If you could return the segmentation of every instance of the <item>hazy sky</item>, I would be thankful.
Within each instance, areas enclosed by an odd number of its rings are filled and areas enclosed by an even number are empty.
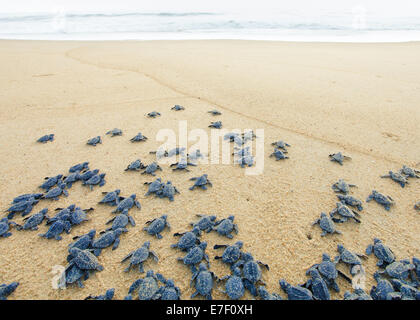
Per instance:
[[[420,16],[420,1],[416,0],[347,0],[343,1],[335,0],[292,0],[288,1],[272,0],[205,0],[154,0],[150,1],[138,0],[15,0],[11,1],[7,0],[0,0],[0,12],[47,12],[60,10],[71,11],[94,11],[98,12],[119,10],[124,11],[133,10],[141,12],[172,11],[194,11],[239,12],[244,11],[257,14],[260,12],[288,10],[296,10],[310,13],[312,14],[318,11],[344,12],[348,12],[359,6],[363,6],[367,12],[394,16],[403,16],[407,15]]]

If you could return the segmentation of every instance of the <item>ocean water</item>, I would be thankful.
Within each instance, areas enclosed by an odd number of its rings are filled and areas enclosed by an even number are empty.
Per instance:
[[[216,12],[93,12],[86,13],[57,11],[46,13],[0,13],[0,39],[74,40],[151,40],[170,39],[174,40],[185,39],[239,39],[262,40],[303,41],[349,42],[387,42],[420,41],[420,12],[397,16],[387,15],[377,15],[367,12],[362,8],[354,8],[346,12],[323,12],[315,14],[289,11],[267,12],[260,14],[250,12],[244,13]]]

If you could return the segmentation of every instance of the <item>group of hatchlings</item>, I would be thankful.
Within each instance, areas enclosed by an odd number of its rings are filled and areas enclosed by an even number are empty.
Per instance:
[[[206,252],[207,242],[199,240],[204,232],[215,232],[232,240],[234,234],[239,234],[233,215],[217,221],[216,216],[198,215],[198,221],[191,222],[192,230],[174,234],[180,241],[170,246],[186,253],[177,259],[189,268],[192,274],[191,285],[196,289],[191,298],[200,295],[207,299],[212,299],[212,291],[219,283],[224,283],[224,289],[217,289],[231,299],[241,299],[247,290],[254,297],[266,300],[282,300],[281,294],[268,292],[262,279],[263,270],[270,270],[268,265],[254,259],[251,253],[242,251],[243,241],[238,241],[233,244],[216,244],[213,249],[223,249],[223,254],[213,257],[230,266],[231,274],[220,278],[210,270],[210,261]],[[46,192],[20,195],[14,199],[6,217],[0,220],[0,237],[11,237],[11,227],[21,230],[36,230],[45,219],[48,229],[41,237],[60,240],[63,232],[70,233],[72,228],[88,220],[88,213],[94,208],[82,209],[73,204],[65,208],[57,208],[55,216],[50,218],[47,207],[28,217],[32,209],[40,200],[49,199],[58,200],[61,195],[68,196],[68,190],[78,181],[91,188],[105,185],[105,173],[100,173],[98,169],[90,170],[88,161],[71,167],[68,174],[46,177],[41,187]],[[135,220],[128,214],[131,208],[142,208],[135,194],[123,198],[119,189],[105,193],[99,204],[113,206],[115,216],[106,223],[111,226],[98,234],[95,229],[83,235],[73,237],[74,241],[68,247],[67,266],[58,285],[62,288],[75,283],[81,287],[93,272],[104,270],[98,259],[103,249],[110,247],[114,250],[118,248],[121,234],[128,232],[127,225],[135,226]],[[415,257],[398,261],[391,249],[375,238],[374,243],[365,250],[367,255],[373,253],[378,259],[379,270],[373,275],[378,285],[373,286],[369,294],[359,287],[343,295],[345,300],[388,300],[399,299],[420,300],[420,259]],[[304,283],[294,286],[283,279],[279,281],[280,288],[285,292],[289,300],[330,300],[330,290],[341,291],[336,280],[340,277],[352,284],[352,278],[336,267],[341,263],[348,265],[351,276],[364,272],[362,261],[366,256],[349,251],[341,244],[337,246],[338,254],[333,260],[324,252],[321,262],[310,267],[305,274],[310,278]],[[336,227],[336,223],[342,223],[351,219],[360,224],[359,212],[363,210],[362,202],[349,194],[351,188],[356,186],[341,179],[332,186],[339,200],[328,216],[325,212],[313,223],[319,225],[322,230],[321,236],[334,233],[341,233]],[[157,300],[181,300],[181,292],[172,279],[167,279],[161,274],[149,269],[144,277],[133,282],[124,299]],[[242,167],[254,165],[254,160],[249,147],[243,146],[257,136],[251,131],[241,134],[232,132],[225,135],[223,140],[229,140],[241,148],[234,147],[235,162]],[[157,262],[159,258],[151,248],[151,241],[146,241],[142,246],[129,253],[120,263],[128,262],[125,273],[136,267],[139,273],[144,273],[143,264],[150,258]],[[205,156],[198,150],[185,156],[185,148],[177,148],[168,151],[164,150],[153,151],[158,159],[182,154],[181,160],[171,165],[176,170],[188,171],[188,166],[196,166],[196,161]],[[144,182],[148,187],[146,196],[153,194],[157,197],[172,200],[179,191],[170,181],[164,182],[159,178],[151,182]],[[162,238],[161,232],[166,228],[170,229],[167,214],[147,222],[143,230],[158,239]],[[382,178],[390,178],[405,188],[409,178],[420,178],[417,170],[405,166],[398,172],[390,172]],[[163,169],[155,162],[145,165],[138,159],[128,165],[125,171],[137,171],[154,176],[156,171]],[[274,152],[269,156],[279,160],[288,159],[288,143],[281,141],[273,142]],[[374,190],[365,202],[374,200],[389,210],[394,203],[393,199]],[[205,190],[212,185],[206,174],[189,179],[195,182],[189,189],[201,188]],[[6,299],[19,286],[18,282],[0,285],[0,300]],[[98,296],[90,295],[85,299],[112,300],[116,291],[112,288]],[[330,160],[341,164],[351,158],[340,153],[330,154]],[[43,143],[54,140],[54,134],[47,134],[36,141]],[[19,212],[24,217],[22,225],[10,220]],[[87,144],[94,146],[103,142],[98,136],[88,140]],[[139,133],[130,142],[146,141],[147,137]],[[105,133],[113,136],[123,135],[121,129],[114,129]],[[209,127],[218,129],[222,128],[222,121],[211,122]],[[162,115],[154,110],[146,115],[152,119]],[[176,104],[171,110],[180,111],[185,107]],[[222,115],[218,110],[208,111],[215,116]],[[420,201],[413,207],[420,211]]]

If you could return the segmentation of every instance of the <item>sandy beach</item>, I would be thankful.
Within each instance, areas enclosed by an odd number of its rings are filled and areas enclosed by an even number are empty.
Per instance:
[[[95,207],[89,214],[90,221],[75,227],[59,241],[38,237],[48,229],[43,223],[37,231],[12,231],[12,237],[0,239],[0,283],[21,282],[10,299],[82,299],[90,294],[103,294],[108,288],[116,288],[116,299],[124,298],[131,283],[142,275],[135,270],[125,274],[121,259],[149,239],[160,262],[147,261],[145,267],[173,279],[182,292],[182,299],[189,299],[194,290],[190,286],[191,271],[175,259],[184,253],[169,247],[178,240],[171,234],[190,230],[189,222],[196,221],[195,214],[215,214],[219,219],[234,215],[240,233],[230,240],[213,232],[204,234],[202,240],[207,240],[212,272],[221,277],[230,273],[229,268],[213,258],[222,251],[213,249],[214,244],[231,244],[242,239],[246,251],[270,266],[270,271],[263,271],[263,278],[269,291],[284,294],[279,288],[278,280],[283,278],[294,284],[305,283],[305,270],[321,260],[322,252],[337,256],[337,243],[361,254],[376,236],[390,246],[398,259],[420,257],[420,212],[412,208],[420,199],[420,179],[411,179],[405,188],[380,176],[400,169],[404,164],[420,170],[420,43],[367,44],[337,43],[296,43],[255,41],[138,41],[78,42],[0,41],[0,131],[1,141],[0,210],[6,210],[13,198],[21,194],[41,191],[38,187],[45,177],[67,172],[70,166],[84,161],[106,173],[106,186],[91,191],[77,182],[69,191],[70,195],[57,201],[42,201],[34,207],[32,214],[47,206],[52,216],[55,208],[75,203],[83,208]],[[129,163],[139,158],[146,164],[154,161],[155,156],[148,153],[162,144],[154,139],[161,128],[177,130],[180,120],[187,120],[189,130],[201,128],[209,132],[210,121],[221,120],[225,129],[264,129],[264,172],[260,175],[245,175],[243,168],[234,164],[200,165],[190,168],[191,172],[174,172],[166,164],[157,176],[172,182],[180,192],[173,201],[144,196],[148,188],[143,184],[156,178],[135,172],[123,172]],[[71,286],[64,290],[52,289],[53,265],[66,265],[67,247],[74,237],[95,228],[99,233],[113,216],[111,207],[98,205],[104,191],[112,191],[118,188],[125,197],[135,192],[143,208],[129,211],[137,223],[122,237],[118,250],[105,249],[98,259],[105,269],[84,282],[85,288]],[[331,212],[338,200],[330,186],[340,178],[358,186],[351,194],[364,201],[360,224],[349,222],[337,225],[344,234],[321,237],[321,229],[310,225],[323,212]],[[166,213],[172,228],[163,232],[161,240],[149,236],[142,229],[146,221],[156,218]],[[375,202],[364,202],[373,189],[392,197],[396,203],[389,212]],[[276,161],[268,156],[273,152],[271,142],[283,140],[290,144],[287,161]],[[189,179],[206,173],[214,186],[206,191],[188,189],[192,184]],[[367,275],[366,290],[373,285],[377,259],[372,256],[363,261]],[[340,151],[353,158],[342,166],[329,161],[328,155]],[[340,299],[352,286],[339,278],[340,293],[331,292],[334,299]],[[55,141],[41,145],[35,140],[47,133],[55,133]],[[140,131],[150,139],[135,145],[128,141]],[[86,145],[87,139],[101,135],[104,142],[95,148]],[[123,136],[111,138],[104,133],[114,128],[123,129]],[[155,110],[163,115],[155,119],[146,118],[145,114]],[[227,299],[223,293],[213,290],[213,299]],[[221,110],[222,116],[214,117],[206,112],[213,109]],[[186,110],[177,112],[170,109],[176,104],[184,106]],[[341,264],[339,268],[348,274],[348,268]],[[22,219],[19,214],[14,220],[21,224]]]

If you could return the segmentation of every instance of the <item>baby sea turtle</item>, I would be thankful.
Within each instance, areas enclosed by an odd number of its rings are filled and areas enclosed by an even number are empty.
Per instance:
[[[371,194],[368,197],[366,201],[367,202],[371,202],[369,201],[374,200],[379,204],[383,205],[386,210],[389,211],[391,206],[394,205],[394,201],[393,200],[390,196],[386,196],[382,194],[375,190],[373,190]]]
[[[349,206],[355,207],[360,211],[362,211],[363,210],[362,201],[352,196],[348,195],[342,195],[338,194],[337,196],[339,200]]]
[[[38,226],[42,223],[44,219],[49,219],[48,214],[47,216],[48,208],[45,208],[41,210],[41,211],[23,219],[25,222],[21,229],[26,230],[30,230],[35,231],[33,230],[38,230]]]
[[[240,138],[240,134],[236,132],[230,132],[226,134],[225,134],[223,138],[225,140],[230,140],[228,141],[233,142],[236,140],[234,139]]]
[[[137,135],[130,139],[131,142],[135,142],[146,141],[148,138],[145,136],[141,134],[143,133],[139,132]]]
[[[380,239],[376,238],[374,238],[374,242],[368,246],[365,253],[369,256],[373,251],[374,255],[378,258],[378,261],[377,266],[382,267],[384,267],[394,262],[396,258],[395,255],[389,247],[384,244],[383,243]]]
[[[91,246],[94,250],[93,252],[95,256],[99,256],[102,250],[112,245],[112,250],[114,250],[118,248],[120,241],[120,235],[124,232],[128,232],[127,229],[123,228],[119,228],[119,229],[101,232],[101,236],[97,239],[93,240]]]
[[[196,150],[191,153],[192,154],[187,154],[187,159],[192,161],[196,161],[201,158],[204,158],[204,156],[201,152],[200,149],[196,149]]]
[[[162,171],[161,167],[155,162],[152,162],[152,163],[146,166],[144,172],[143,170],[142,174],[150,174],[154,176],[155,176],[155,171],[158,170]]]
[[[380,271],[376,271],[380,274],[386,274],[390,277],[401,281],[405,283],[409,283],[409,278],[414,270],[416,269],[416,266],[409,261],[408,259],[404,259],[399,261],[395,261],[390,264],[386,266],[385,270]]]
[[[158,291],[158,294],[160,294],[160,300],[180,300],[181,298],[181,290],[177,287],[172,279],[165,279],[165,277],[159,273],[157,273],[156,276],[160,282],[161,281],[164,285],[165,286],[160,287]]]
[[[182,106],[178,105],[174,105],[171,109],[172,110],[179,111],[184,110],[186,109]]]
[[[419,170],[413,169],[405,165],[404,164],[401,170],[400,168],[400,173],[406,175],[408,177],[416,178],[420,178],[420,176],[418,175],[420,172]]]
[[[13,219],[15,214],[20,212],[23,216],[25,216],[29,214],[32,210],[34,205],[38,203],[39,201],[40,200],[34,198],[30,198],[27,200],[21,201],[14,204],[7,209],[6,212],[9,212],[7,216],[8,219]]]
[[[255,261],[253,257],[250,253],[242,253],[239,261],[233,265],[232,269],[236,269],[238,267],[242,267],[243,277],[244,284],[245,288],[249,290],[253,296],[257,296],[257,290],[255,285],[259,282],[263,283],[262,279],[261,281],[262,275],[262,271],[260,265],[265,267],[269,271],[269,265],[265,264],[260,261]]]
[[[333,191],[339,193],[348,194],[350,191],[350,187],[357,187],[357,186],[353,184],[349,184],[345,181],[343,179],[339,179],[339,181],[333,184],[332,187]]]
[[[212,110],[207,112],[213,115],[214,116],[223,114],[217,110]]]
[[[39,187],[41,188],[47,191],[48,191],[53,187],[59,183],[62,179],[63,175],[61,174],[58,175],[53,177],[46,177],[45,179],[46,181]]]
[[[336,208],[331,211],[330,214],[331,217],[334,222],[341,223],[345,222],[349,219],[353,219],[353,220],[358,223],[362,222],[355,216],[359,216],[359,214],[355,211],[351,209],[347,206],[341,202],[337,202],[336,204]],[[334,217],[339,214],[339,218]]]
[[[269,156],[271,157],[275,157],[277,161],[280,160],[285,159],[289,159],[289,157],[288,157],[284,154],[288,152],[286,151],[282,151],[278,149],[275,149],[273,153]]]
[[[115,128],[111,130],[107,132],[106,131],[106,135],[110,134],[111,136],[112,137],[117,136],[121,136],[122,134],[122,130],[117,128]]]
[[[112,213],[116,213],[119,212],[121,213],[132,208],[134,206],[135,206],[139,209],[141,209],[141,205],[140,204],[136,199],[136,194],[133,194],[129,196],[131,197],[126,198],[119,202],[115,210],[112,211]]]
[[[87,166],[89,166],[89,162],[82,162],[84,163],[80,163],[75,165],[71,167],[70,166],[69,172],[71,173],[76,172],[80,172],[84,170],[86,170],[90,167]]]
[[[92,177],[88,180],[87,181],[83,181],[83,185],[88,185],[92,191],[95,185],[99,185],[99,187],[100,187],[104,186],[106,182],[105,179],[105,173],[101,173],[103,174],[97,174]]]
[[[245,287],[243,282],[242,273],[240,269],[241,268],[235,268],[232,275],[228,275],[218,279],[218,282],[221,281],[227,280],[225,286],[225,291],[221,290],[224,293],[228,295],[230,299],[237,300],[241,298],[245,293]]]
[[[156,193],[161,190],[164,186],[164,185],[162,182],[161,178],[157,178],[155,181],[151,182],[145,182],[144,184],[148,185],[148,190],[145,195],[146,196],[150,194]]]
[[[238,235],[238,226],[232,222],[234,221],[234,215],[232,215],[228,217],[228,218],[220,220],[221,221],[216,222],[214,228],[213,226],[213,230],[220,234],[220,235],[225,236],[230,239],[234,238],[233,237],[232,232],[234,232]]]
[[[420,201],[419,201],[414,205],[414,209],[416,210],[419,210],[420,212]]]
[[[45,135],[41,137],[36,141],[40,143],[45,143],[49,141],[53,142],[52,141],[54,140],[54,134],[49,134]]]
[[[215,122],[211,122],[211,123],[208,127],[212,128],[221,129],[222,127],[222,123],[221,121],[217,121]]]
[[[192,231],[190,231],[182,233],[175,233],[174,236],[180,236],[178,243],[174,244],[171,245],[171,248],[178,248],[184,251],[187,251],[196,245],[200,243],[200,241],[198,238],[200,235],[200,230],[198,226],[195,226]]]
[[[223,252],[222,256],[215,256],[216,260],[220,259],[225,263],[231,266],[237,262],[238,262],[241,257],[241,250],[243,246],[243,242],[238,240],[235,244],[231,245],[214,245],[214,249],[225,248],[224,252]]]
[[[362,289],[360,288],[356,288],[353,293],[346,291],[344,294],[344,300],[372,300],[372,297],[368,294]]]
[[[191,270],[194,274],[197,270],[195,265],[199,263],[204,259],[206,260],[210,268],[210,266],[209,259],[207,253],[206,255],[205,251],[207,247],[207,242],[201,242],[201,243],[195,246],[188,251],[186,255],[182,258],[181,257],[177,258],[178,261],[182,261],[185,265],[189,265]]]
[[[203,176],[198,177],[194,177],[189,180],[191,181],[195,181],[194,185],[189,188],[190,190],[194,190],[197,187],[199,187],[203,189],[203,190],[207,190],[207,185],[212,187],[212,184],[209,179],[208,181],[208,175],[206,174],[201,175]]]
[[[7,297],[13,293],[19,285],[19,283],[17,282],[13,282],[9,284],[1,284],[0,287],[0,300],[7,300]]]
[[[162,115],[158,112],[154,111],[151,112],[146,115],[150,118],[157,118],[155,117],[160,116]]]
[[[193,276],[191,281],[194,282],[194,286],[196,290],[191,296],[191,298],[193,298],[197,295],[199,294],[203,296],[208,300],[212,300],[212,292],[214,281],[215,278],[217,281],[217,278],[213,272],[209,271],[207,267],[204,263],[200,263],[199,268],[196,272],[194,272]]]
[[[116,289],[112,288],[108,290],[107,290],[104,295],[95,296],[91,295],[90,295],[83,300],[112,300],[114,296],[115,290]]]
[[[401,293],[401,300],[416,300],[416,296],[420,296],[420,291],[416,288],[413,286],[404,283],[404,282],[397,279],[391,279],[390,281],[392,285],[395,290]]]
[[[142,169],[146,168],[143,163],[142,163],[140,159],[137,159],[129,164],[125,170],[126,171],[130,170],[133,171],[138,171]]]
[[[313,300],[313,296],[311,291],[308,289],[301,286],[293,286],[283,279],[281,279],[280,281],[279,279],[279,284],[282,289],[288,296],[288,300]]]
[[[71,212],[69,219],[71,225],[78,225],[82,223],[82,222],[89,221],[89,219],[87,219],[87,212],[94,210],[94,208],[82,209],[80,207],[76,207],[74,211]]]
[[[42,197],[42,199],[48,199],[59,200],[59,196],[63,194],[64,196],[68,197],[68,195],[69,195],[67,190],[65,190],[66,186],[64,183],[60,183],[59,185],[51,189],[45,194]]]
[[[191,223],[189,224],[195,228],[197,226],[200,230],[201,231],[206,231],[208,234],[211,230],[212,232],[213,227],[216,223],[216,216],[212,215],[206,215],[196,214],[196,216],[200,218],[198,222],[194,223]]]
[[[239,159],[236,160],[236,163],[240,165],[243,169],[246,166],[250,167],[253,166],[254,162],[254,157],[251,155],[246,155],[248,156],[244,156]]]
[[[313,295],[314,299],[319,300],[331,300],[331,297],[326,283],[320,274],[317,269],[311,269],[309,272],[311,278],[306,282],[304,286],[309,289],[310,289]]]
[[[167,157],[171,157],[177,155],[184,155],[186,148],[184,147],[176,147],[172,149],[167,152]]]
[[[91,178],[99,173],[99,169],[93,169],[95,170],[90,170],[83,172],[85,173],[80,174],[80,180],[83,181],[87,181]]]
[[[366,258],[366,256],[361,254],[354,253],[345,248],[342,244],[337,244],[337,249],[339,253],[339,255],[335,257],[334,261],[337,265],[340,261],[350,266],[350,274],[355,275],[356,273],[356,266],[358,266],[362,267],[362,262],[360,258]]]
[[[151,154],[155,154],[157,159],[162,159],[160,158],[168,157],[168,151],[162,148],[160,148],[156,151],[152,151],[148,152]]]
[[[157,237],[157,239],[162,239],[162,235],[160,233],[165,229],[163,228],[168,227],[168,229],[170,229],[170,225],[168,221],[167,220],[167,215],[163,215],[159,218],[157,218],[150,221],[145,222],[148,226],[143,228],[143,230],[147,232],[148,234],[153,235]]]
[[[266,286],[259,286],[257,290],[258,292],[258,296],[263,300],[282,300],[282,298],[279,294],[275,293],[269,293],[269,291],[264,287]]]
[[[150,250],[150,243],[151,242],[147,241],[141,247],[131,252],[125,257],[123,258],[122,263],[129,259],[130,259],[129,263],[129,266],[123,271],[128,272],[129,272],[131,268],[131,267],[138,266],[138,269],[140,273],[144,273],[143,264],[148,258],[152,258],[157,262],[158,262],[158,258],[155,252]]]
[[[77,181],[81,180],[81,176],[79,172],[72,172],[74,173],[70,173],[65,179],[64,177],[63,183],[65,183],[68,190],[69,189],[72,187],[73,183],[77,182]]]
[[[10,231],[10,226],[18,226],[15,222],[9,221],[8,218],[5,217],[0,220],[0,237],[4,237],[5,238],[11,236],[12,234]]]
[[[371,297],[375,300],[393,300],[395,290],[390,282],[386,279],[381,278],[379,274],[375,273],[373,278],[377,281],[377,285],[372,287],[371,291],[370,292]]]
[[[160,190],[156,192],[156,194],[159,198],[163,198],[167,197],[170,201],[174,201],[174,195],[180,193],[175,186],[172,185],[171,181],[167,181],[167,183],[163,185],[163,186]]]
[[[291,146],[287,143],[281,140],[274,142],[270,145],[272,145],[276,148],[280,148],[281,149],[286,150],[288,149],[286,148]]]
[[[413,257],[412,261],[415,266],[415,272],[419,280],[420,278],[420,259],[415,257]]]
[[[68,235],[70,233],[71,227],[71,223],[67,220],[58,220],[51,225],[45,234],[40,234],[38,235],[47,239],[51,239],[53,238],[57,240],[61,240],[62,238],[60,234],[65,231]]]
[[[55,211],[60,211],[53,217],[48,219],[46,225],[50,224],[59,220],[64,220],[62,221],[69,220],[71,213],[75,210],[76,206],[75,204],[71,204],[66,208],[56,208]]]
[[[12,202],[12,204],[15,204],[24,201],[26,201],[33,198],[34,199],[36,200],[41,198],[43,194],[44,193],[33,193],[29,194],[23,194],[14,198]]]
[[[320,218],[311,224],[313,225],[319,224],[319,225],[322,230],[321,236],[324,236],[328,234],[334,234],[332,233],[342,234],[342,232],[336,229],[334,222],[326,213],[322,212]]]
[[[389,173],[390,174],[381,176],[381,178],[389,178],[398,183],[399,183],[402,188],[404,188],[407,183],[408,185],[408,182],[407,177],[402,174],[397,172],[389,171]]]
[[[232,154],[233,155],[235,155],[239,157],[243,157],[249,155],[251,155],[250,147],[248,146],[249,147],[240,148],[236,148],[235,146],[234,151]]]
[[[69,250],[69,252],[72,256],[73,257],[69,263],[69,264],[66,269],[69,268],[74,265],[83,270],[92,270],[102,271],[104,267],[100,265],[98,260],[96,256],[92,254],[90,250],[82,250],[74,247]]]
[[[123,213],[117,215],[105,223],[108,224],[112,223],[112,226],[109,228],[105,231],[116,230],[120,228],[124,228],[130,223],[133,227],[135,226],[135,222],[133,217],[128,215],[128,209],[125,209]]]
[[[178,171],[184,170],[188,172],[191,171],[186,167],[191,166],[197,166],[196,164],[189,162],[185,159],[182,159],[182,160],[176,163],[171,164],[170,167],[176,166],[173,170],[173,171],[180,170]]]
[[[345,156],[340,152],[332,154],[329,155],[331,161],[333,161],[337,162],[341,165],[343,165],[343,161],[346,160],[350,160],[351,158],[352,157]]]
[[[83,270],[79,268],[74,264],[73,264],[68,267],[65,270],[64,276],[65,284],[61,287],[59,283],[59,288],[66,288],[66,285],[76,283],[78,284],[79,288],[84,288],[83,281],[88,279],[89,277],[89,271],[87,270]]]
[[[139,279],[133,282],[129,289],[129,295],[131,296],[134,291],[137,291],[139,301],[140,300],[156,300],[160,298],[158,279],[152,270],[148,270],[144,279]]]
[[[96,234],[96,230],[92,229],[86,234],[79,236],[77,236],[73,237],[74,242],[70,243],[68,247],[69,253],[71,248],[76,248],[83,250],[90,249],[93,241]],[[70,262],[74,257],[70,254],[69,254],[66,261]]]
[[[103,192],[103,194],[105,194],[104,198],[100,201],[97,203],[102,204],[107,204],[111,206],[117,206],[121,200],[125,199],[124,198],[119,196],[120,192],[120,189],[116,189],[116,190],[106,193],[108,192]]]
[[[100,136],[96,136],[96,137],[89,139],[87,142],[88,145],[96,146],[98,144],[102,144],[102,140]]]

